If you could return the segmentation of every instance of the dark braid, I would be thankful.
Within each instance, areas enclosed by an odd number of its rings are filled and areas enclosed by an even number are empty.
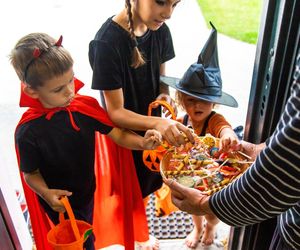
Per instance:
[[[135,37],[134,31],[132,15],[131,9],[131,5],[130,0],[126,0],[125,2],[127,10],[128,22],[128,29],[134,45],[132,59],[131,67],[136,68],[137,68],[145,64],[145,61],[142,54],[139,50],[137,46],[136,35]]]

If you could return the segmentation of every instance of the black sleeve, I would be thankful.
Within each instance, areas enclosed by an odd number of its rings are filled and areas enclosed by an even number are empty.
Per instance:
[[[161,55],[161,64],[174,58],[175,56],[174,48],[171,33],[169,27],[165,24],[160,28],[162,29],[160,33],[161,35],[162,46]]]
[[[28,173],[32,172],[38,169],[41,165],[42,160],[41,159],[41,153],[39,150],[35,137],[31,132],[27,130],[23,136],[20,136],[19,130],[17,130],[16,135],[16,144],[19,155],[20,163],[20,168],[22,172]]]
[[[121,61],[120,56],[114,48],[110,46],[111,45],[104,41],[92,40],[89,45],[89,61],[93,71],[92,80],[92,89],[106,90],[110,90],[122,88],[122,80],[121,76],[123,71],[122,70]]]
[[[110,133],[113,128],[113,127],[106,125],[98,121],[96,121],[95,130],[96,131],[101,132],[99,133],[104,134],[106,135]]]
[[[81,112],[74,112],[73,115],[74,118],[81,129],[81,133],[84,133],[84,131],[91,131],[95,132],[96,131],[101,133],[102,134],[108,134],[113,128],[112,126],[108,125],[107,125],[103,123],[97,119],[88,115],[80,113]]]

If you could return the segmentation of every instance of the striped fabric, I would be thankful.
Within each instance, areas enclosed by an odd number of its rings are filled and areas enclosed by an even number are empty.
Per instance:
[[[260,153],[255,162],[242,177],[225,189],[213,195],[210,199],[210,206],[219,219],[228,224],[234,226],[242,226],[260,222],[272,217],[278,216],[279,235],[284,243],[291,248],[300,249],[300,52],[297,58],[297,64],[294,76],[294,81],[291,88],[291,95],[287,103],[283,114],[274,133],[267,142],[267,147]]]

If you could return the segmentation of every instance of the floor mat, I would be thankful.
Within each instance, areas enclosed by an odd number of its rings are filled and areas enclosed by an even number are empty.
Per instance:
[[[156,217],[155,212],[155,205],[154,200],[155,198],[153,194],[151,194],[146,211],[147,215],[150,234],[155,236],[158,239],[183,239],[191,232],[193,228],[193,224],[192,219],[190,215],[184,212],[179,211],[175,212],[168,216],[160,217]]]

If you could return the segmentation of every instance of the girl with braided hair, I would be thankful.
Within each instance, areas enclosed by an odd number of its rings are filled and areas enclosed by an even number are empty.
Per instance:
[[[159,81],[161,75],[165,75],[165,63],[175,57],[171,34],[165,21],[169,19],[180,0],[126,0],[124,9],[118,14],[110,18],[102,25],[89,45],[89,60],[93,71],[92,88],[100,90],[101,104],[107,110],[111,120],[119,127],[131,129],[141,134],[146,130],[150,128],[158,130],[169,144],[177,146],[185,143],[185,138],[181,132],[185,133],[188,139],[193,142],[193,137],[189,129],[179,122],[169,119],[160,118],[160,110],[155,110],[151,116],[147,116],[148,105],[156,99],[163,99],[175,107],[174,101],[170,98],[168,87]],[[158,173],[152,172],[144,165],[141,152],[132,151],[143,199],[162,186],[162,178]],[[157,245],[147,249],[158,249]]]

